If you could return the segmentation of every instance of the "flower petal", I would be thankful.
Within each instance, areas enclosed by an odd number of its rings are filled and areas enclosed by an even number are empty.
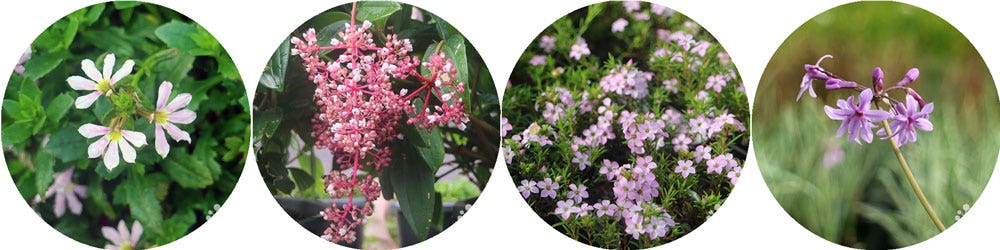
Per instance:
[[[143,233],[144,230],[142,226],[139,222],[138,220],[137,220],[133,222],[132,228],[131,235],[130,239],[133,246],[136,244]]]
[[[93,143],[88,146],[88,158],[96,158],[102,155],[105,151],[109,142],[109,140],[106,136]]]
[[[92,138],[110,133],[110,128],[98,125],[88,123],[83,125],[78,128],[78,132],[86,138]]]
[[[156,123],[154,130],[154,142],[156,151],[161,157],[165,158],[169,152],[170,147],[167,141],[162,126]]]
[[[90,107],[102,94],[100,91],[94,91],[89,94],[77,97],[75,101],[75,107],[79,109],[85,109]]]
[[[119,163],[118,148],[118,143],[113,142],[109,143],[107,151],[103,154],[103,160],[106,168],[110,171],[117,167]]]
[[[184,124],[189,124],[195,120],[197,116],[196,113],[188,109],[184,109],[179,111],[174,112],[168,115],[168,121],[173,123]]]
[[[115,56],[113,53],[109,53],[111,54],[106,55],[104,59],[103,68],[103,72],[102,76],[106,78],[110,78],[112,76],[114,65],[115,67],[116,60]]]
[[[114,75],[112,75],[110,79],[110,83],[113,87],[118,81],[132,73],[132,72],[134,65],[134,61],[132,60],[126,60],[119,70],[114,73]]]
[[[123,220],[120,220],[116,230],[118,230],[121,237],[121,240],[124,241],[130,240],[130,231]]]
[[[117,144],[118,144],[123,158],[125,162],[131,163],[135,163],[136,153],[135,149],[124,140],[119,140]]]
[[[122,130],[122,136],[130,142],[136,147],[140,147],[146,145],[146,138],[144,134],[134,131],[126,130]]]
[[[121,242],[121,238],[119,232],[112,227],[103,226],[101,230],[103,236],[109,241],[116,244],[120,242]]]
[[[162,126],[171,137],[176,141],[182,141],[182,140],[186,141],[191,142],[191,139],[188,133],[180,129],[176,126],[172,124],[168,123],[166,123],[162,125]]]
[[[161,111],[166,104],[172,91],[172,83],[168,81],[164,81],[160,86],[158,92],[158,94],[156,106],[156,110]]]
[[[191,102],[192,96],[188,93],[183,93],[178,95],[171,101],[169,103],[165,108],[165,111],[170,112],[176,111],[177,110],[186,106]]]
[[[877,122],[882,121],[891,117],[892,117],[892,114],[888,112],[880,110],[869,110],[865,112],[864,113],[864,118],[872,122]]]
[[[66,202],[65,193],[57,193],[55,197],[55,203],[53,207],[53,211],[57,218],[61,217],[65,212],[66,208]]]
[[[932,131],[934,128],[933,124],[927,119],[925,118],[920,118],[915,121],[914,127],[926,131]]]
[[[69,208],[71,213],[78,215],[82,213],[82,203],[74,193],[64,193],[65,197],[66,197]]]
[[[66,79],[71,88],[75,90],[96,90],[96,83],[92,80],[79,76],[72,76]]]
[[[81,62],[81,67],[84,72],[88,78],[95,81],[99,81],[99,80],[103,79],[103,77],[93,61],[89,59],[86,59]]]

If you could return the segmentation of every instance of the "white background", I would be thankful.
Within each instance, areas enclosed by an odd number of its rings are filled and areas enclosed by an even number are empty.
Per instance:
[[[801,24],[817,14],[846,2],[840,1],[789,1],[757,3],[752,1],[655,1],[689,16],[713,34],[731,55],[743,78],[752,101],[761,74],[772,54],[785,38]],[[342,4],[347,1],[158,1],[153,1],[187,15],[210,31],[234,58],[250,93],[254,91],[261,72],[274,49],[296,27],[323,10]],[[784,212],[771,195],[759,173],[752,147],[740,183],[714,217],[689,235],[659,248],[694,249],[770,248],[775,249],[844,249],[814,235],[800,226]],[[455,26],[478,49],[493,73],[501,95],[509,74],[522,51],[540,31],[565,14],[597,1],[448,1],[406,0],[436,14]],[[287,217],[270,196],[260,176],[255,160],[251,154],[240,181],[229,199],[212,219],[193,233],[161,249],[251,248],[256,249],[319,249],[340,248],[308,233]],[[478,203],[458,222],[443,233],[410,249],[568,249],[592,248],[562,235],[543,222],[522,201],[501,159]],[[23,51],[37,35],[53,22],[75,10],[97,2],[16,0],[0,3],[0,69],[12,69]],[[87,247],[50,228],[21,199],[3,164],[0,176],[0,249],[44,248],[75,249]],[[1000,39],[997,31],[996,6],[980,6],[985,2],[963,1],[906,1],[938,15],[951,23],[975,45],[990,68],[998,70]],[[966,217],[938,236],[916,245],[911,249],[971,248],[976,249],[995,248],[996,224],[1000,219],[999,187],[992,181]],[[1,76],[0,90],[6,85],[7,77]]]

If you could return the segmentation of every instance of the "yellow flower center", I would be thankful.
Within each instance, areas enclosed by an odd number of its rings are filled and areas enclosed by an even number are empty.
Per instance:
[[[168,115],[168,113],[164,111],[154,111],[151,116],[152,116],[152,121],[153,121],[158,124],[163,124],[167,123]]]
[[[111,90],[111,88],[110,79],[106,78],[104,78],[97,82],[97,87],[96,85],[97,90],[103,92],[101,93],[106,93]]]
[[[66,185],[65,184],[64,190],[63,188],[64,193],[71,193],[74,186],[75,185],[71,182]]]
[[[123,239],[127,242],[123,242],[119,248],[121,250],[130,250],[134,249],[130,242],[128,242],[128,239]]]
[[[116,142],[122,139],[123,138],[122,134],[120,130],[113,130],[109,132],[107,136],[111,142]]]

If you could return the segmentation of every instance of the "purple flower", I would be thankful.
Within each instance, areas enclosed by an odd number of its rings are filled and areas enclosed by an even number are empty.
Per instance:
[[[583,185],[569,184],[570,191],[567,195],[568,198],[573,200],[577,202],[582,202],[582,200],[589,197],[589,193],[585,190],[588,189]]]
[[[578,213],[581,211],[579,207],[575,207],[573,200],[566,200],[557,202],[557,207],[555,210],[555,214],[561,216],[563,220],[569,219],[570,215],[574,213]]]
[[[927,131],[933,131],[933,125],[928,118],[934,107],[934,103],[929,103],[921,108],[917,100],[912,95],[906,95],[906,104],[898,103],[895,108],[897,113],[891,122],[890,127],[893,131],[897,142],[901,146],[911,142],[916,142],[917,138],[916,129]],[[880,131],[880,134],[884,134],[884,131]]]
[[[717,93],[721,93],[723,87],[727,85],[727,83],[723,74],[719,74],[717,75],[709,76],[706,84],[705,89],[714,89]]]
[[[813,88],[812,84],[812,80],[819,80],[826,81],[832,78],[819,66],[822,61],[827,58],[832,58],[832,55],[824,55],[813,65],[806,64],[805,67],[806,73],[803,77],[800,86],[800,90],[797,96],[796,100],[798,101],[806,90],[808,90],[811,97],[816,97],[816,94]]]
[[[740,177],[742,168],[740,167],[735,167],[735,168],[728,172],[727,176],[730,180],[733,185],[736,185]]]
[[[551,52],[555,47],[556,38],[552,36],[545,35],[540,38],[538,45],[541,48],[547,53]]]
[[[508,118],[502,117],[501,118],[501,125],[500,129],[501,137],[506,137],[507,132],[511,131],[513,128],[512,126],[507,119]]]
[[[539,193],[539,188],[535,186],[537,185],[535,181],[526,180],[522,180],[520,186],[518,186],[518,191],[522,193],[523,198],[527,198],[529,197],[531,193]]]
[[[871,144],[873,137],[872,129],[876,127],[872,122],[878,122],[890,118],[891,114],[882,110],[870,109],[873,94],[871,89],[866,89],[859,95],[858,102],[854,103],[854,96],[850,96],[847,100],[837,100],[838,110],[829,106],[824,107],[826,113],[831,119],[844,121],[843,122],[837,132],[837,137],[841,136],[846,132],[848,135],[848,140],[853,140],[860,144],[862,139]]]
[[[113,243],[113,245],[106,245],[104,249],[113,249],[117,250],[134,249],[143,233],[143,227],[138,221],[134,221],[130,232],[124,221],[120,221],[118,225],[117,229],[110,227],[102,227],[102,234],[107,240]]]
[[[678,165],[673,172],[681,174],[683,178],[687,178],[690,174],[694,174],[695,173],[695,169],[693,167],[693,162],[689,160],[680,160],[679,162],[678,160]]]
[[[699,145],[695,150],[694,154],[695,160],[696,163],[700,163],[702,160],[706,160],[711,158],[711,154],[712,148],[703,145]]]
[[[31,58],[32,54],[31,48],[29,47],[22,55],[19,59],[15,67],[14,71],[18,74],[19,74],[23,76],[24,72],[25,69],[23,65]]]
[[[629,22],[623,18],[619,18],[612,24],[611,31],[614,33],[620,32],[624,31]]]
[[[714,173],[721,174],[723,170],[724,166],[726,166],[726,161],[721,154],[718,156],[712,159],[707,160],[706,162],[707,168],[706,172],[709,173]]]
[[[533,65],[534,66],[538,66],[545,65],[546,63],[546,57],[542,55],[535,55],[530,59],[529,64]]]
[[[884,87],[883,79],[884,77],[884,73],[880,67],[876,67],[873,69],[872,76],[872,80],[874,91],[877,93],[881,93]]]
[[[54,215],[55,214],[57,218],[62,216],[65,212],[68,205],[71,212],[78,215],[81,214],[83,207],[81,200],[87,197],[87,187],[83,185],[78,185],[72,182],[71,178],[75,168],[71,168],[63,172],[54,175],[54,182],[45,193],[45,198],[47,199],[55,195]]]
[[[545,197],[549,197],[555,200],[557,195],[556,191],[559,187],[559,184],[552,181],[551,178],[545,178],[542,182],[538,182],[536,187],[540,189],[540,197],[544,198]]]
[[[576,43],[571,46],[571,49],[569,55],[572,58],[576,60],[580,60],[584,55],[588,55],[591,53],[588,46],[587,42],[582,38],[578,38]]]
[[[597,203],[593,205],[594,209],[597,211],[596,214],[597,217],[606,216],[613,217],[617,211],[618,210],[618,206],[616,204],[612,203],[608,200],[604,200],[600,203]]]
[[[911,83],[917,79],[919,75],[919,70],[916,68],[912,68],[905,74],[904,78],[895,84],[897,86],[903,86],[907,85]]]

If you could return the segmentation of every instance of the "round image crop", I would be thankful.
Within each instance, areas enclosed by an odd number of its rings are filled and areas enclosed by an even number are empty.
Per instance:
[[[249,105],[241,79],[232,60],[211,34],[192,20],[168,8],[140,2],[98,3],[78,10],[57,21],[41,33],[26,51],[8,81],[3,101],[2,124],[3,156],[18,191],[37,216],[61,233],[90,246],[117,249],[152,248],[177,240],[205,223],[225,202],[242,172],[249,144]]]
[[[788,214],[804,227],[824,239],[844,246],[868,249],[903,248],[931,238],[957,223],[969,210],[983,191],[996,163],[1000,134],[993,132],[1000,113],[994,81],[982,58],[973,46],[959,31],[938,16],[914,6],[890,2],[860,2],[842,5],[817,15],[793,32],[775,53],[764,72],[754,105],[754,143],[761,172],[772,194]]]
[[[491,174],[499,149],[499,102],[491,76],[478,53],[455,28],[434,14],[412,6],[389,1],[362,1],[336,7],[321,13],[297,28],[276,50],[263,73],[254,102],[254,147],[263,178],[280,206],[298,223],[314,234],[328,241],[356,248],[375,249],[398,248],[418,243],[448,228],[472,206]]]
[[[746,124],[749,107],[741,80],[727,53],[710,34],[689,18],[664,6],[642,2],[630,1],[599,3],[577,10],[557,20],[537,37],[522,55],[513,72],[504,98],[501,134],[504,138],[502,150],[518,190],[532,209],[553,228],[578,241],[597,247],[621,249],[650,248],[676,240],[697,228],[717,210],[739,180],[749,141]]]

